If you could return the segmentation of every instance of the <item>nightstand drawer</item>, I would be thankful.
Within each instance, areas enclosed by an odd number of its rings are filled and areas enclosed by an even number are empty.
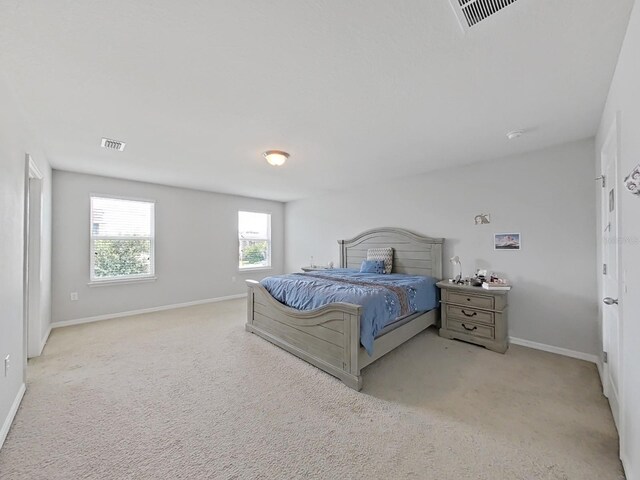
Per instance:
[[[454,317],[461,320],[488,324],[493,325],[495,322],[495,313],[485,311],[451,305],[446,305],[446,312],[448,317]]]
[[[468,305],[469,307],[473,307],[487,309],[494,309],[494,296],[485,296],[447,291],[446,301],[450,303],[455,303],[459,305]]]
[[[494,328],[488,326],[460,320],[452,318],[447,318],[447,328],[450,330],[455,331],[482,338],[493,339],[495,338]]]

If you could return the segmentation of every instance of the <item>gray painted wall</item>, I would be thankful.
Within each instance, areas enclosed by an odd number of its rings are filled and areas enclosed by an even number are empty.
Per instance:
[[[24,329],[23,316],[23,279],[25,181],[26,169],[25,154],[30,154],[43,175],[43,201],[42,205],[43,235],[41,243],[41,262],[40,329],[34,333],[39,338],[44,340],[50,324],[51,240],[51,170],[35,136],[26,126],[23,115],[12,94],[0,75],[0,164],[0,350],[0,427],[4,424],[24,380],[24,370],[25,356],[23,338]],[[3,360],[7,354],[11,356],[11,365],[6,378],[3,374]]]
[[[286,270],[294,271],[307,264],[311,255],[319,263],[339,260],[337,239],[349,238],[366,229],[383,226],[404,227],[423,234],[445,238],[445,275],[452,274],[448,257],[459,254],[466,275],[478,268],[486,268],[502,273],[516,285],[510,294],[510,336],[590,354],[597,353],[597,328],[596,283],[593,261],[595,254],[594,181],[593,140],[584,140],[524,155],[435,172],[401,181],[375,184],[348,192],[291,202],[286,205]],[[493,232],[522,232],[523,248],[519,252],[493,251]],[[490,225],[474,226],[474,215],[487,212],[493,217]]]
[[[622,186],[622,180],[640,161],[640,61],[640,7],[636,1],[632,14],[596,140],[596,169],[600,172],[600,153],[617,112],[620,112],[620,127],[619,134],[621,153],[617,182],[620,187],[619,202],[619,249],[622,278],[626,278],[620,300],[621,324],[621,377],[620,417],[623,428],[621,432],[621,455],[628,480],[640,480],[640,388],[640,272],[638,268],[640,264],[640,198],[627,193]],[[601,267],[601,229],[599,221],[595,235],[598,240],[598,260],[596,264],[597,272]],[[594,207],[600,215],[600,196],[603,189],[598,189],[598,197]]]
[[[246,292],[244,280],[248,278],[259,279],[268,274],[282,273],[284,249],[283,234],[284,223],[282,203],[96,176],[65,172],[55,170],[54,175],[53,248],[55,252],[53,263],[53,322],[77,319],[227,296]],[[155,270],[158,278],[156,282],[89,287],[89,196],[95,194],[151,199],[156,201],[156,217]],[[267,272],[237,272],[237,210],[261,211],[272,214],[272,270]],[[70,301],[70,292],[79,292],[79,301]]]

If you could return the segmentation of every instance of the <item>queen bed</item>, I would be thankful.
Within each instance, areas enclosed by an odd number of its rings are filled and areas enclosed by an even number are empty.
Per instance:
[[[246,329],[266,339],[343,381],[349,387],[360,390],[362,386],[362,369],[428,327],[437,323],[439,317],[437,291],[434,283],[442,278],[442,249],[443,239],[427,237],[405,230],[393,228],[380,228],[364,232],[350,240],[340,240],[340,269],[269,277],[260,282],[248,280],[248,315]],[[360,266],[368,253],[381,248],[392,248],[393,260],[390,274],[359,273]]]

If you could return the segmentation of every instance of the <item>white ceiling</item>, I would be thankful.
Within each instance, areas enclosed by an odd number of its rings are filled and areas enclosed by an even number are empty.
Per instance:
[[[182,1],[82,0],[0,0],[0,64],[55,168],[285,201],[363,184],[382,189],[386,179],[523,152],[595,134],[634,0],[520,0],[463,34],[448,0],[198,0]],[[271,148],[288,150],[292,156],[283,168],[269,167],[260,153]],[[127,142],[125,153],[100,149],[102,135]],[[518,127],[532,131],[516,141],[508,141],[505,133]]]

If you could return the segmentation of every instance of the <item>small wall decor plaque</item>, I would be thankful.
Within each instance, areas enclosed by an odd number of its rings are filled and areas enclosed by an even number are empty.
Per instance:
[[[640,164],[636,166],[624,180],[625,188],[631,193],[636,195],[640,195]]]
[[[494,250],[521,250],[521,233],[495,233],[494,236]]]
[[[479,214],[474,217],[474,218],[475,225],[488,224],[492,223],[491,222],[491,218],[490,214]]]

